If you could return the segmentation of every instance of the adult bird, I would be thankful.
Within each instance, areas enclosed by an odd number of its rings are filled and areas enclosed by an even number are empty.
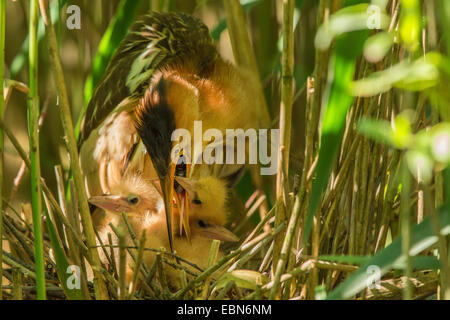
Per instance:
[[[222,59],[216,50],[207,28],[200,20],[182,13],[160,13],[152,12],[135,23],[117,50],[95,90],[86,110],[79,141],[81,166],[86,178],[86,187],[90,196],[111,193],[111,182],[124,175],[126,170],[136,170],[149,179],[159,178],[166,210],[167,224],[170,240],[172,235],[174,180],[176,164],[167,157],[173,146],[170,135],[174,129],[183,128],[192,133],[194,121],[201,120],[204,129],[216,128],[224,134],[226,129],[267,127],[269,119],[257,92],[257,81],[249,71],[237,68]],[[236,178],[242,170],[240,166],[224,166],[217,178],[228,176]],[[140,140],[142,136],[146,142],[145,149]]]

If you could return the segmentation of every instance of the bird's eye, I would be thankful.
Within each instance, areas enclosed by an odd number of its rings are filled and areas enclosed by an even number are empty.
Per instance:
[[[136,196],[132,196],[128,197],[127,201],[131,204],[135,205],[139,202],[139,198]]]
[[[200,199],[196,198],[195,198],[191,201],[195,204],[198,205],[202,204],[202,201]]]
[[[206,228],[207,227],[207,223],[206,222],[202,220],[198,220],[198,225],[202,228]]]

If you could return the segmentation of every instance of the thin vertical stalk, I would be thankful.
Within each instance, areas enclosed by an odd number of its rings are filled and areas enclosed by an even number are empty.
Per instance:
[[[439,208],[444,202],[444,183],[443,176],[442,172],[436,172],[435,175],[435,183],[434,181],[435,191],[434,204],[435,208]],[[439,115],[438,110],[435,109],[437,108],[432,108],[431,113],[432,120],[432,124],[435,125],[440,122],[439,121]]]
[[[445,200],[448,208],[450,205],[450,167],[447,167],[444,172],[444,180]],[[448,272],[447,273],[447,287],[445,293],[444,291],[445,297],[446,299],[450,299],[450,276]],[[450,264],[450,253],[448,251],[447,253],[447,261],[446,265],[449,266]],[[447,238],[447,252],[450,245],[450,238],[448,235]],[[442,259],[445,259],[446,257],[442,257]]]
[[[31,173],[30,171],[31,184],[32,212],[34,233],[35,255],[36,280],[37,294],[37,299],[42,300],[46,300],[44,265],[42,228],[41,224],[42,202],[40,179],[40,161],[39,138],[38,128],[39,110],[38,83],[38,51],[37,32],[39,8],[37,0],[30,0],[29,46],[29,89],[28,112],[28,122],[30,149]]]
[[[406,259],[405,267],[406,285],[403,292],[403,299],[408,300],[412,300],[412,285],[411,281],[412,273],[412,267],[410,251],[411,241],[410,218],[409,201],[409,197],[411,186],[411,178],[406,164],[404,159],[401,165],[401,181],[402,185],[401,200],[401,228],[402,248],[403,254]]]
[[[22,272],[19,268],[15,267],[12,268],[13,285],[12,292],[13,300],[23,300],[23,295],[22,288],[23,284],[22,279]]]
[[[280,140],[278,154],[278,165],[276,183],[276,197],[278,205],[275,216],[275,228],[286,219],[286,213],[290,210],[289,205],[286,200],[288,192],[288,178],[289,164],[290,144],[293,96],[293,92],[294,80],[293,76],[294,70],[294,29],[293,31],[294,0],[283,0],[283,25],[282,29],[283,37],[282,68],[282,77],[281,98],[279,126],[280,130]],[[275,239],[274,249],[273,266],[277,268],[279,255],[282,249],[284,235],[282,231]]]
[[[440,0],[438,1],[437,2],[437,6],[439,21],[442,26],[442,30],[444,34],[445,43],[446,47],[447,54],[450,54],[450,3],[446,0]]]
[[[69,180],[69,185],[71,205],[71,210],[67,213],[69,214],[68,219],[75,232],[67,232],[67,238],[70,239],[69,243],[69,247],[73,249],[74,254],[74,258],[75,264],[81,267],[81,285],[83,294],[85,299],[88,300],[90,299],[90,295],[88,285],[86,268],[85,261],[84,257],[79,247],[76,243],[75,238],[77,237],[81,238],[82,234],[80,228],[80,220],[78,216],[79,211],[78,208],[78,199],[75,186],[73,180]],[[73,235],[75,234],[76,232],[76,236]]]
[[[131,284],[128,296],[129,299],[132,299],[136,289],[137,283],[143,260],[143,257],[146,240],[146,234],[145,229],[140,238],[137,257],[133,272]]]
[[[126,275],[127,271],[126,264],[127,257],[125,247],[126,245],[125,232],[122,227],[118,227],[119,249],[119,299],[121,300],[125,300],[126,296],[126,280],[127,276]]]
[[[227,14],[228,26],[228,30],[230,34],[230,38],[232,45],[233,55],[237,64],[250,69],[256,74],[258,74],[256,59],[249,39],[245,22],[243,10],[239,0],[231,0],[223,2]]]
[[[258,68],[254,52],[248,35],[244,17],[244,12],[239,0],[228,0],[223,2],[225,8],[227,19],[228,29],[233,51],[233,55],[238,66],[243,67],[251,71],[256,79],[255,83],[257,87],[258,96],[257,99],[258,103],[255,105],[259,106],[263,122],[265,126],[270,126],[270,117],[263,90],[262,84],[260,80]],[[259,191],[264,192],[264,183],[257,169],[257,166],[251,166],[250,169],[251,177],[254,185]],[[260,207],[260,214],[262,219],[268,212],[268,207],[267,200],[265,200]]]
[[[433,227],[438,238],[437,247],[439,255],[440,265],[440,281],[439,294],[438,299],[448,300],[450,299],[449,274],[448,251],[448,245],[447,241],[446,236],[442,234],[441,230],[442,230],[441,220],[439,216],[433,203],[429,184],[428,186],[426,183],[423,187],[424,191],[424,195],[425,201],[426,211],[431,217]]]
[[[3,123],[4,113],[4,93],[3,86],[4,80],[3,76],[4,72],[5,45],[5,0],[0,0],[0,119]],[[2,248],[3,240],[3,201],[1,196],[3,192],[3,170],[4,140],[3,131],[4,130],[0,129],[0,301],[3,297],[2,291],[3,267],[2,269],[3,256],[3,246]]]
[[[282,274],[284,273],[287,260],[288,260],[288,255],[291,250],[297,224],[299,219],[301,206],[299,196],[296,196],[293,211],[291,215],[287,231],[286,232],[286,236],[283,241],[279,259],[277,262],[279,264],[276,266],[275,273],[274,284],[270,292],[269,299],[273,299],[277,296],[280,284]]]
[[[210,268],[216,262],[219,250],[220,243],[218,240],[214,240],[211,244],[210,250],[207,263],[207,268]],[[202,298],[203,300],[207,300],[208,298],[210,286],[211,279],[210,277],[205,280],[205,282],[202,293]]]
[[[50,17],[48,1],[40,0],[39,2],[44,22],[51,61],[54,69],[55,82],[60,99],[60,111],[62,123],[66,139],[66,144],[69,154],[71,168],[75,184],[77,191],[80,214],[89,252],[88,258],[94,269],[94,281],[98,287],[98,299],[108,299],[108,293],[101,270],[101,264],[96,245],[95,235],[89,209],[85,187],[80,166],[78,153],[69,103],[67,91],[60,59],[58,52],[58,48],[56,36]]]
[[[227,17],[228,25],[228,29],[232,46],[233,54],[237,65],[244,67],[252,71],[255,76],[258,80],[257,83],[259,95],[259,99],[261,104],[261,110],[264,114],[262,115],[265,117],[264,122],[270,125],[270,119],[265,99],[261,82],[259,79],[259,74],[256,60],[246,28],[243,10],[239,0],[230,0],[224,1],[224,5]]]

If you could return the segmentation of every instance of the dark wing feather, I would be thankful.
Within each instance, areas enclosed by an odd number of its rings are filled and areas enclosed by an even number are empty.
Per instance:
[[[88,105],[84,119],[79,141],[79,146],[88,138],[90,133],[107,117],[110,112],[126,98],[141,98],[148,87],[155,72],[172,64],[183,64],[183,61],[189,60],[199,75],[209,72],[218,56],[211,37],[207,28],[200,20],[183,13],[162,13],[152,12],[133,24],[130,31],[118,48],[99,83],[94,90],[93,95]]]

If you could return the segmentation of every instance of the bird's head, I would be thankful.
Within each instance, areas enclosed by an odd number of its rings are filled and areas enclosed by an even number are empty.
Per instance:
[[[228,190],[223,180],[220,179],[214,176],[209,176],[198,178],[186,178],[175,176],[175,181],[184,189],[187,194],[190,207],[190,216],[200,219],[204,219],[218,225],[225,225],[227,215],[226,208],[226,199]]]
[[[222,226],[226,223],[227,216],[226,203],[228,188],[224,180],[212,175],[198,178],[186,178],[175,176],[175,180],[183,189],[189,202],[189,224],[192,235],[200,235],[207,238],[216,239],[224,241],[238,241],[237,237],[227,229]]]
[[[120,214],[124,212],[130,215],[140,215],[140,216],[149,211],[157,213],[162,205],[160,196],[157,190],[151,182],[147,181],[141,176],[137,174],[127,174],[111,187],[111,194],[99,196],[94,196],[89,199],[90,203],[107,211]]]
[[[194,119],[197,117],[195,112],[198,108],[197,93],[195,88],[185,80],[175,75],[161,75],[155,77],[154,84],[147,89],[136,110],[135,119],[135,127],[146,149],[160,180],[160,184],[165,208],[168,233],[171,250],[173,250],[173,208],[174,200],[179,198],[175,197],[174,184],[174,180],[176,165],[172,160],[171,154],[173,149],[172,134],[176,128],[189,128],[194,124],[185,119],[191,118]],[[189,237],[189,225],[186,219],[184,224]]]

